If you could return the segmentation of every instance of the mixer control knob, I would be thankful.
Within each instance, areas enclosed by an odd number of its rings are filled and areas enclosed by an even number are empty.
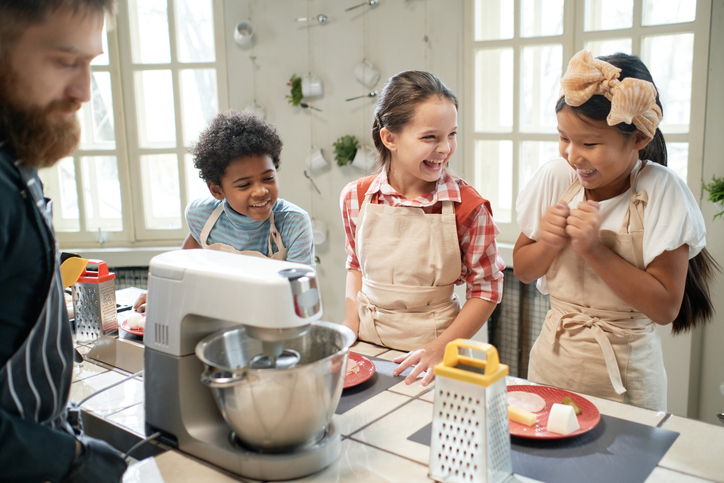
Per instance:
[[[321,310],[321,306],[315,271],[310,270],[300,269],[287,269],[279,272],[280,275],[287,278],[290,283],[293,296],[295,313],[302,318],[306,318],[316,315]]]

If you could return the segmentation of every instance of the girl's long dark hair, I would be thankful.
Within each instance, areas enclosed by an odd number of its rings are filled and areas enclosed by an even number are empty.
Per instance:
[[[714,311],[709,291],[709,285],[712,281],[716,272],[722,271],[719,265],[713,258],[705,247],[701,252],[689,261],[684,296],[680,310],[672,325],[672,334],[685,333],[693,328],[704,324],[712,318]],[[621,53],[597,57],[621,69],[619,80],[629,77],[641,79],[654,83],[651,74],[645,65],[637,56]],[[578,116],[600,121],[606,120],[611,109],[611,103],[604,95],[594,95],[586,102],[579,106],[567,106],[564,96],[560,98],[555,107],[556,113],[565,107],[570,109]],[[667,167],[667,151],[665,141],[661,130],[657,128],[653,139],[645,148],[639,151],[639,159],[650,160]],[[630,136],[638,129],[633,124],[619,123],[615,127],[623,136]],[[657,88],[656,104],[663,110]]]

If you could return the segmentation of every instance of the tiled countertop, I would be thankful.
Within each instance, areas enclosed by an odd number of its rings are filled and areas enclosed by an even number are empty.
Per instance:
[[[427,478],[430,447],[406,439],[431,422],[433,413],[433,394],[430,387],[422,387],[419,381],[408,386],[401,382],[380,393],[341,415],[334,415],[334,421],[343,436],[342,453],[338,461],[321,472],[296,481],[305,482],[397,482],[432,481]],[[724,428],[688,419],[586,396],[605,415],[678,432],[680,435],[646,481],[651,482],[724,482]],[[198,481],[211,482],[246,481],[175,450],[168,450],[162,454],[132,463],[124,476],[124,483],[194,482]],[[83,409],[140,438],[144,438],[143,383],[139,375],[83,403]],[[97,390],[117,382],[131,374],[87,360],[75,367],[70,396],[71,401],[78,402]],[[390,360],[402,353],[358,342],[351,348],[354,353]],[[509,378],[508,384],[523,384],[527,382],[516,378]],[[531,482],[536,481],[517,475],[517,481]],[[79,352],[86,353],[90,347],[79,346]]]

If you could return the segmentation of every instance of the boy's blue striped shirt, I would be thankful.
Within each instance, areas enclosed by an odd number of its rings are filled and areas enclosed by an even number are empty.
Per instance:
[[[194,200],[186,208],[186,218],[191,235],[200,243],[200,234],[206,222],[219,203],[223,203],[224,210],[209,234],[207,241],[209,245],[215,243],[223,243],[231,246],[238,250],[254,250],[268,256],[268,247],[267,243],[270,224],[269,219],[258,221],[234,211],[225,200],[221,201],[211,197]],[[315,268],[315,250],[312,233],[311,220],[307,212],[292,203],[279,198],[273,208],[275,224],[282,237],[282,242],[287,249],[287,261],[303,263]]]

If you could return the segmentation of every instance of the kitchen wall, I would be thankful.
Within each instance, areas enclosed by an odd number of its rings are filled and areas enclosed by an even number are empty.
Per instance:
[[[720,273],[711,291],[716,311],[714,321],[696,332],[694,336],[700,336],[697,352],[700,356],[700,373],[694,373],[699,383],[699,391],[691,396],[698,396],[698,400],[692,401],[698,408],[698,419],[715,424],[722,424],[715,415],[724,412],[724,296],[724,274]],[[706,125],[702,176],[704,181],[710,181],[713,175],[724,177],[724,91],[724,84],[721,80],[724,76],[724,13],[724,1],[717,0],[712,3],[712,15],[708,80]],[[718,212],[713,203],[702,201],[701,206],[707,225],[707,235],[708,247],[713,257],[724,267],[724,219],[713,220],[713,216]]]
[[[325,222],[328,228],[327,241],[317,247],[318,269],[326,320],[341,322],[344,308],[345,268],[344,234],[338,196],[346,184],[364,175],[364,171],[348,166],[339,168],[334,160],[332,143],[342,135],[353,135],[366,144],[372,144],[370,133],[376,97],[345,102],[346,98],[364,95],[372,90],[357,82],[353,74],[355,66],[366,58],[381,74],[380,82],[373,88],[379,91],[387,78],[402,70],[419,69],[433,71],[460,97],[462,93],[462,0],[383,0],[373,7],[364,6],[346,13],[343,9],[364,2],[360,0],[278,0],[270,1],[226,0],[224,4],[230,107],[241,110],[254,101],[266,110],[266,119],[277,126],[284,144],[279,175],[281,196],[308,211],[313,219]],[[285,98],[290,89],[286,84],[293,73],[301,76],[310,72],[323,81],[324,94],[321,98],[304,100],[322,112],[290,106]],[[331,166],[313,175],[319,194],[304,176],[305,160],[312,147],[321,148]],[[255,29],[254,42],[250,48],[238,48],[233,39],[234,26],[242,20],[250,20]],[[296,18],[315,17],[320,14],[327,15],[327,23],[297,23]],[[460,147],[452,162],[453,169],[462,174],[462,151]]]

